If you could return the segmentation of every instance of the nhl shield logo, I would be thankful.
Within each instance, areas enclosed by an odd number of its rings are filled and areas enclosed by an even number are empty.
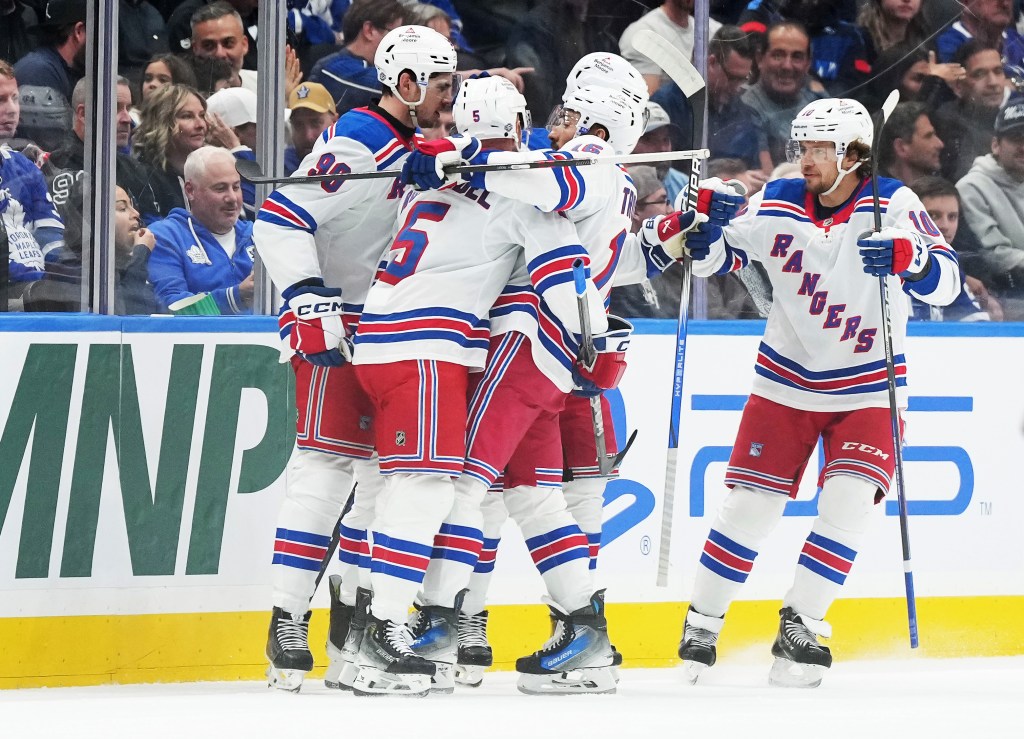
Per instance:
[[[760,457],[762,453],[763,443],[751,443],[749,450],[749,456],[754,457]]]
[[[406,431],[397,431],[395,437],[396,445],[400,446],[404,446],[406,441]]]

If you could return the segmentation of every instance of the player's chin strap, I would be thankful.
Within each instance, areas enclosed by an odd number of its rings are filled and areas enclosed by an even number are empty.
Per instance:
[[[840,165],[838,168],[838,172],[837,177],[833,185],[826,191],[818,197],[826,196],[835,191],[845,176],[850,174],[860,167],[862,163],[861,161],[857,161],[848,169],[843,169]]]

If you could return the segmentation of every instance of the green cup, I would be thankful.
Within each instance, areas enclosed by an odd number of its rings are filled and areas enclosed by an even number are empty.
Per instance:
[[[175,302],[169,305],[168,308],[174,315],[222,315],[213,296],[207,293],[201,293]]]

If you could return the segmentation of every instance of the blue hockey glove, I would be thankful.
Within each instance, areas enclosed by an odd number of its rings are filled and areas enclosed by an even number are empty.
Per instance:
[[[693,210],[675,211],[667,216],[655,216],[646,220],[640,231],[640,247],[648,266],[647,277],[652,277],[666,270],[675,261],[683,258],[686,235],[708,220],[706,215]]]
[[[279,316],[279,328],[282,342],[306,361],[319,366],[335,367],[351,361],[353,345],[342,322],[343,308],[340,288],[326,288],[320,278],[314,278],[288,288],[282,294],[285,300]]]
[[[930,255],[926,244],[921,236],[910,231],[893,227],[886,227],[879,231],[862,233],[857,243],[863,264],[865,273],[877,276],[898,275],[905,280],[912,282],[922,279],[931,270]]]
[[[438,189],[448,181],[448,174],[444,171],[444,167],[457,165],[466,160],[470,160],[480,152],[481,144],[475,137],[451,136],[444,138],[421,143],[407,158],[399,179],[405,184],[412,184],[418,190]]]

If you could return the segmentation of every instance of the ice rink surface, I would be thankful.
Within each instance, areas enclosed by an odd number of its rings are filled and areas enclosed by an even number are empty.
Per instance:
[[[482,687],[424,699],[358,698],[324,688],[319,680],[308,681],[299,695],[279,693],[257,682],[142,685],[0,691],[0,717],[4,737],[70,739],[233,737],[287,739],[310,737],[436,737],[596,737],[792,737],[857,737],[864,739],[927,737],[1024,737],[1024,656],[1008,658],[858,662],[836,663],[818,690],[775,689],[766,685],[770,658],[762,665],[718,665],[692,687],[684,684],[676,669],[624,669],[616,696],[529,697],[516,692],[514,673],[489,673]]]

